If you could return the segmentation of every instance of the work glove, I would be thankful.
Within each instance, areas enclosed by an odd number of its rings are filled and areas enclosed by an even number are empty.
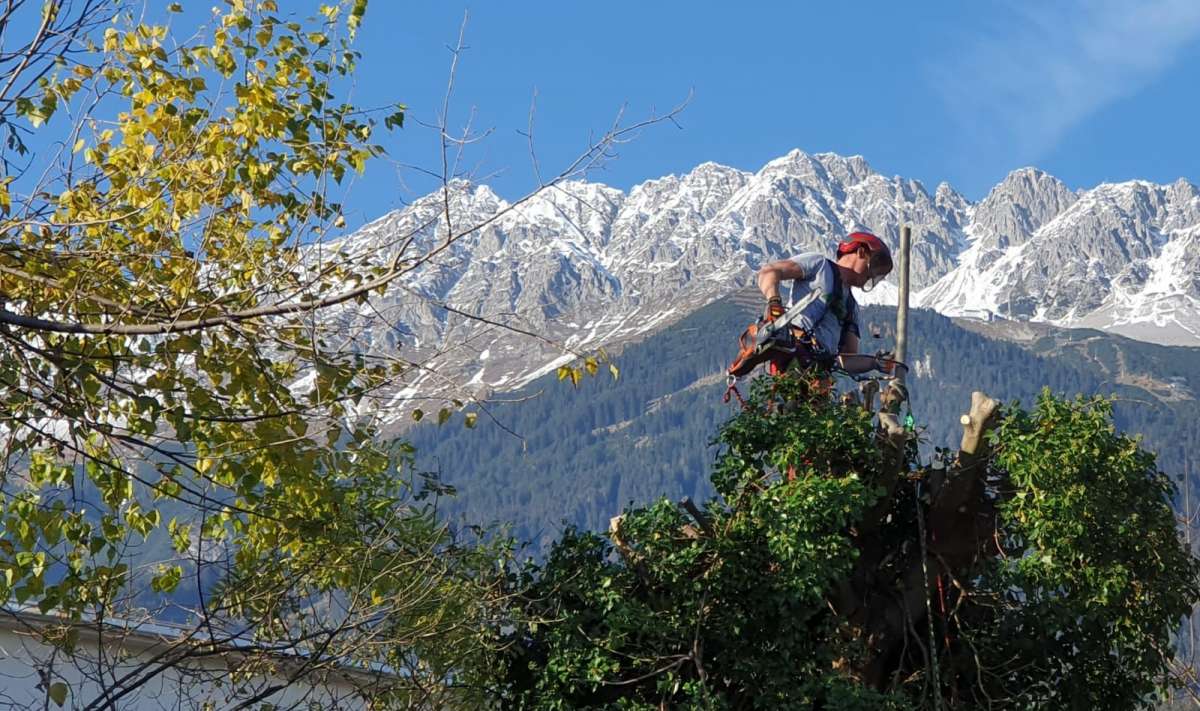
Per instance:
[[[764,320],[770,322],[785,313],[785,309],[783,305],[780,297],[774,297],[769,299],[764,313]]]

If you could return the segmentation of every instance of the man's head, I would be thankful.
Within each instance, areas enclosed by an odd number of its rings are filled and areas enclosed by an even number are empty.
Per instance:
[[[853,232],[837,246],[837,263],[846,269],[845,282],[868,292],[892,270],[892,261],[889,249],[879,237],[867,232]]]

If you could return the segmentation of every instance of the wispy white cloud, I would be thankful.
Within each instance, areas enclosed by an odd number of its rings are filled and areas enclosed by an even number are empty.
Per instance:
[[[1104,106],[1138,91],[1172,65],[1182,50],[1200,37],[1200,0],[1036,0],[1021,6],[1008,6],[1009,15],[989,28],[978,28],[960,37],[962,43],[946,48],[930,71],[931,79],[948,104],[951,115],[961,122],[969,142],[979,150],[1001,151],[1014,166],[1038,159],[1057,144],[1070,129]]]

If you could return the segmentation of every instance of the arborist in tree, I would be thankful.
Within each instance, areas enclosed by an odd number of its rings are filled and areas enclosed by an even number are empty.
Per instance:
[[[859,355],[858,307],[851,292],[851,286],[869,291],[892,270],[891,252],[881,239],[868,232],[853,232],[837,246],[835,261],[816,253],[807,253],[765,264],[758,270],[757,283],[767,301],[764,317],[745,331],[740,338],[741,351],[728,370],[731,379],[748,374],[759,364],[768,361],[770,373],[780,372],[795,361],[804,366],[815,365],[826,370],[835,368],[854,374],[875,370],[890,373],[896,363],[881,355]],[[778,290],[782,280],[792,280],[792,303],[785,307]]]

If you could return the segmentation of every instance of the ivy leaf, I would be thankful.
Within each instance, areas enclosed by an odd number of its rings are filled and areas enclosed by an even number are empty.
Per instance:
[[[64,682],[53,682],[48,688],[47,692],[49,697],[58,707],[64,707],[68,695],[69,687]]]

